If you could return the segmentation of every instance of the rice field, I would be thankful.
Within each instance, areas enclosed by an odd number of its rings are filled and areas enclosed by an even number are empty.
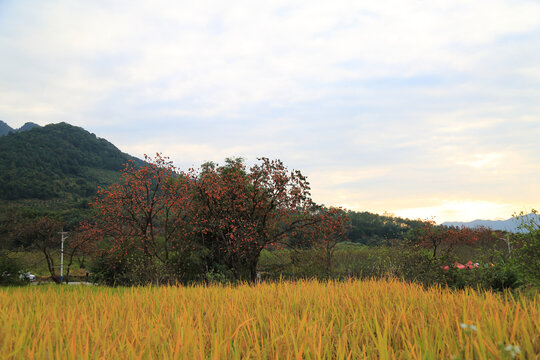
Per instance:
[[[303,281],[233,286],[158,287],[116,288],[77,286],[38,286],[0,289],[0,359],[361,359],[483,359],[540,358],[540,297],[517,299],[511,296],[471,290],[453,291],[437,287],[425,289],[418,285],[392,280],[350,280],[342,282]]]

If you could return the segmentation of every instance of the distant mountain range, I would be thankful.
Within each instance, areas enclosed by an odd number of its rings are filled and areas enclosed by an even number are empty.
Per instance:
[[[11,132],[20,132],[29,130],[35,128],[40,128],[41,126],[37,124],[30,122],[25,123],[23,126],[18,129],[14,129],[9,126],[8,124],[1,120],[0,121],[0,136],[3,136],[8,134]]]
[[[445,222],[441,224],[447,226],[466,227],[470,228],[481,227],[485,227],[490,228],[493,230],[498,230],[512,232],[520,232],[519,226],[522,222],[515,218],[511,218],[506,220],[476,220],[469,222]],[[525,215],[525,219],[528,220],[536,218],[536,221],[540,222],[540,217],[538,215],[532,214]]]

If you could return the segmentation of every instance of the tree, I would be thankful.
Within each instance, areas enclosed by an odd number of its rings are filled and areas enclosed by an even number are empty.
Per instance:
[[[0,285],[5,285],[18,284],[22,283],[20,275],[23,271],[23,267],[19,259],[13,256],[12,252],[6,249],[0,249]]]
[[[431,220],[426,220],[424,224],[423,228],[418,231],[416,236],[419,246],[432,249],[432,258],[436,258],[441,252],[445,255],[449,255],[455,247],[459,245],[472,244],[476,243],[479,239],[480,234],[484,231],[481,229],[473,229],[462,226],[461,228],[454,227],[438,226]]]
[[[246,272],[250,281],[256,281],[258,260],[262,250],[269,247],[286,246],[288,237],[302,231],[320,222],[319,207],[311,200],[308,180],[298,171],[288,171],[281,161],[259,158],[260,163],[247,170],[241,159],[228,159],[223,167],[208,163],[202,166],[200,172],[192,178],[196,205],[193,219],[196,231],[200,234],[202,243],[211,249],[215,259],[222,260],[233,273],[236,278],[241,278]]]
[[[52,280],[57,283],[61,281],[59,277],[56,273],[56,269],[55,260],[58,256],[61,248],[61,238],[59,234],[63,228],[63,223],[55,218],[45,217],[29,221],[21,227],[17,236],[30,240],[34,247],[38,249],[44,256]]]
[[[345,239],[350,226],[350,219],[345,211],[340,208],[331,207],[329,208],[322,208],[317,215],[318,221],[311,227],[307,229],[308,237],[312,237],[314,246],[319,250],[324,264],[326,275],[329,275],[332,267],[332,260],[334,256],[335,248],[337,244]]]
[[[66,260],[66,272],[65,281],[69,282],[70,271],[74,261],[78,256],[82,257],[82,262],[79,262],[79,265],[84,265],[84,257],[95,252],[95,244],[91,236],[92,233],[85,231],[87,229],[88,223],[84,222],[85,223],[80,224],[79,228],[75,231],[69,234],[67,241],[64,248],[64,256]]]
[[[95,220],[84,228],[88,236],[109,243],[107,255],[101,254],[101,258],[108,257],[112,259],[116,268],[122,271],[129,259],[136,255],[142,258],[145,272],[152,274],[156,263],[164,265],[168,273],[174,273],[171,254],[177,254],[197,248],[205,255],[207,272],[225,267],[237,279],[256,280],[258,262],[261,251],[266,248],[288,245],[288,238],[325,221],[325,216],[335,211],[324,211],[310,199],[308,180],[298,171],[288,171],[280,160],[259,159],[259,163],[247,169],[242,159],[227,159],[225,165],[219,166],[213,163],[204,163],[197,172],[191,170],[185,173],[177,171],[167,159],[158,154],[154,160],[147,158],[146,166],[138,167],[128,164],[121,174],[122,182],[99,192],[93,206],[97,212]],[[328,219],[326,231],[340,231],[334,223]],[[162,281],[158,277],[150,281]]]
[[[146,157],[146,166],[138,166],[133,162],[128,162],[121,174],[121,182],[106,189],[99,189],[97,196],[92,205],[97,212],[93,223],[83,225],[84,236],[100,240],[106,240],[111,244],[107,250],[111,258],[122,261],[134,254],[141,254],[143,261],[143,270],[151,281],[157,275],[153,268],[156,263],[161,264],[168,270],[171,265],[171,253],[181,250],[186,244],[188,230],[186,221],[186,209],[190,200],[187,177],[182,174],[178,174],[169,159],[157,153],[154,159]]]

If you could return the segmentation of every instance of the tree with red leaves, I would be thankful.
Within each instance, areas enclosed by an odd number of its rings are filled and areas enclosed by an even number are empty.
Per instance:
[[[350,219],[342,208],[329,207],[331,208],[321,208],[317,214],[318,222],[306,230],[307,236],[318,250],[322,258],[326,274],[329,275],[332,267],[332,260],[334,256],[335,248],[338,243],[345,240],[348,231],[350,227]]]
[[[146,165],[141,167],[132,162],[126,164],[121,176],[121,182],[106,189],[99,189],[96,199],[92,204],[97,213],[92,224],[86,224],[82,226],[84,237],[92,237],[97,240],[109,240],[110,246],[107,250],[110,257],[119,260],[124,260],[134,254],[140,254],[143,259],[143,266],[148,275],[152,275],[153,265],[157,262],[166,267],[170,265],[170,256],[172,252],[182,249],[186,246],[187,235],[186,210],[190,201],[187,177],[182,174],[178,174],[172,164],[167,158],[157,154],[154,160],[146,156]]]
[[[298,171],[288,171],[281,161],[259,158],[260,163],[247,170],[241,159],[228,159],[225,166],[220,166],[210,163],[205,164],[197,175],[193,177],[193,185],[196,202],[193,225],[201,235],[201,241],[209,248],[216,259],[221,259],[237,278],[243,278],[247,273],[249,281],[255,281],[257,274],[256,269],[262,249],[287,245],[287,238],[296,233],[313,229],[316,224],[322,224],[324,219],[319,207],[311,200],[308,180]]]
[[[219,264],[230,270],[236,279],[256,280],[259,256],[263,249],[287,245],[289,236],[305,231],[320,232],[320,241],[330,243],[337,239],[344,233],[342,217],[338,216],[336,210],[323,210],[311,200],[307,179],[298,171],[289,171],[280,160],[259,159],[259,163],[247,169],[241,159],[227,159],[225,165],[219,166],[213,163],[205,163],[198,172],[179,173],[168,160],[158,154],[154,160],[147,159],[147,166],[137,167],[129,163],[122,173],[122,183],[100,190],[93,205],[97,212],[95,223],[83,226],[87,236],[109,241],[108,257],[121,260],[133,254],[140,254],[145,260],[145,267],[150,271],[156,261],[169,266],[170,254],[183,248],[197,246],[210,252],[210,265]]]
[[[75,259],[77,259],[80,269],[85,268],[85,262],[88,257],[92,257],[98,252],[97,244],[94,240],[94,231],[90,230],[92,226],[86,221],[82,221],[75,230],[69,233],[67,246],[65,251],[67,255],[67,278],[69,275],[69,269]]]
[[[433,220],[424,221],[424,225],[419,234],[419,245],[423,247],[432,249],[432,257],[435,258],[442,253],[446,255],[450,254],[455,247],[461,245],[475,245],[481,238],[485,238],[485,228],[474,229],[463,226],[461,228],[453,227],[437,226]]]

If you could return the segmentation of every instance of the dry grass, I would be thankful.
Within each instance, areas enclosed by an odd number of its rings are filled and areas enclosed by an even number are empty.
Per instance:
[[[510,358],[518,353],[516,348],[505,350],[506,345],[519,345],[519,358],[534,359],[540,355],[540,320],[539,297],[528,299],[516,299],[511,296],[470,290],[455,292],[439,288],[423,289],[417,285],[391,280],[327,282],[308,281],[243,285],[237,287],[217,286],[118,288],[53,286],[40,286],[0,289],[0,359],[113,359],[117,358],[140,359],[291,359],[352,359],[434,359],[438,358],[483,359]]]

